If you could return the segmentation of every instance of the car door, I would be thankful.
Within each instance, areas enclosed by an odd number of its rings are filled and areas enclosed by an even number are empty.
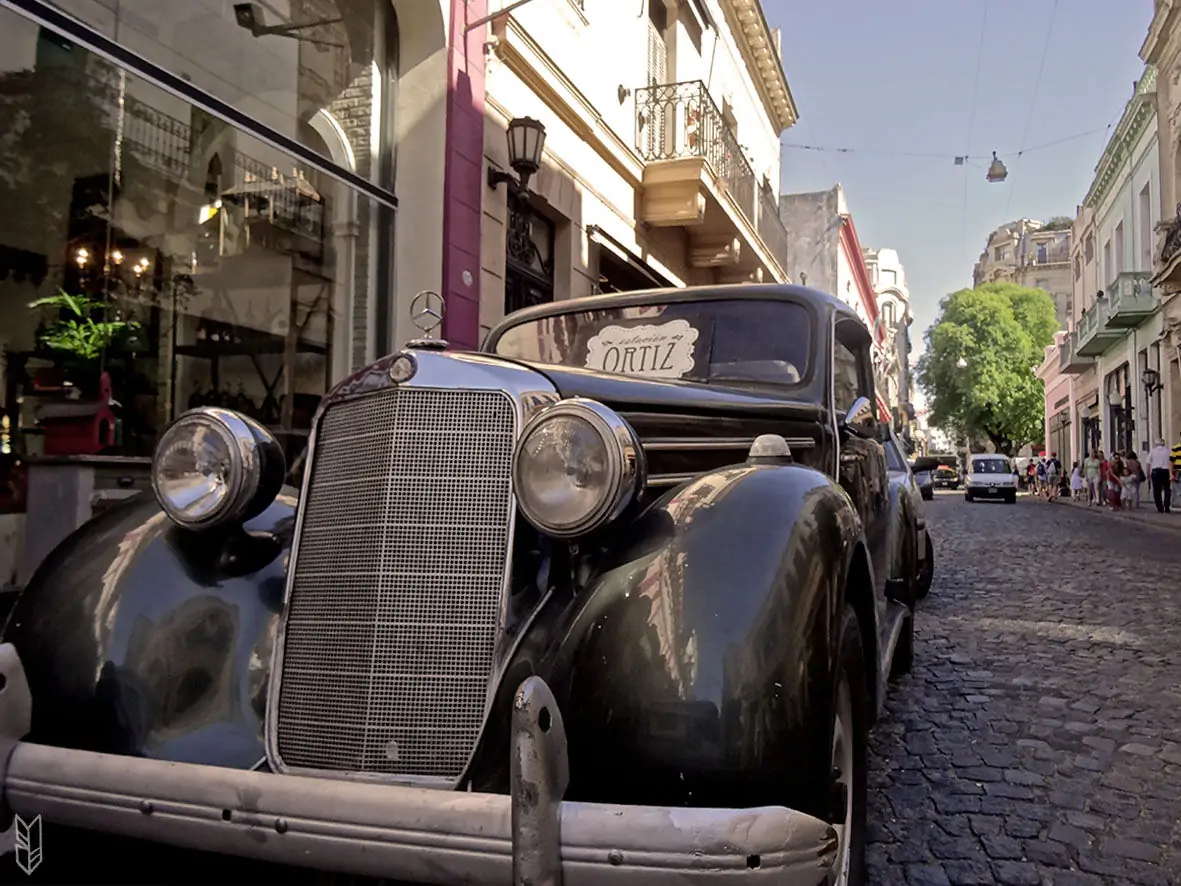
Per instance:
[[[874,417],[859,427],[842,430],[839,443],[838,480],[849,495],[860,515],[873,569],[879,605],[885,605],[885,580],[889,577],[889,479],[882,438],[883,426],[877,419],[877,403],[873,380],[870,334],[858,320],[841,319],[834,326],[833,359],[833,386],[834,406],[838,416],[843,416],[859,397],[866,397],[874,407]]]

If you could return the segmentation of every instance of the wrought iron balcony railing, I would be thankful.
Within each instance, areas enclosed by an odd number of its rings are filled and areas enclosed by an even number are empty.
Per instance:
[[[1160,227],[1163,242],[1160,251],[1160,266],[1166,266],[1181,252],[1181,204],[1178,204],[1176,217],[1170,221],[1163,223]]]
[[[647,162],[695,157],[705,159],[719,183],[751,223],[757,222],[756,197],[756,177],[740,146],[702,80],[654,85],[636,90],[637,131],[636,147]]]
[[[324,201],[296,171],[289,174],[234,150],[229,182],[223,182],[223,199],[250,203],[249,218],[265,217],[271,224],[321,243],[324,233]],[[124,96],[121,126],[122,150],[128,151],[143,165],[176,179],[184,179],[190,176],[195,139],[191,126],[132,97]],[[103,89],[106,98],[113,99],[111,110],[118,127],[119,111],[116,92]]]

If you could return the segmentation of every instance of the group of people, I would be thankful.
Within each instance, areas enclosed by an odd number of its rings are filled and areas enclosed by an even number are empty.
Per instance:
[[[1181,445],[1170,450],[1162,438],[1143,460],[1133,451],[1113,453],[1109,459],[1101,449],[1094,449],[1082,463],[1074,462],[1071,477],[1071,494],[1077,500],[1086,500],[1089,506],[1102,507],[1107,506],[1114,510],[1137,509],[1141,506],[1143,484],[1150,483],[1154,504],[1160,513],[1171,513],[1172,488],[1181,476]]]
[[[1053,500],[1057,498],[1060,492],[1062,477],[1062,466],[1055,451],[1048,458],[1031,460],[1026,467],[1025,485],[1030,494]]]
[[[1106,506],[1116,510],[1140,508],[1141,502],[1141,485],[1149,479],[1144,466],[1134,451],[1116,452],[1108,458],[1101,449],[1094,449],[1081,463],[1075,462],[1072,469],[1071,485],[1072,495],[1076,500],[1086,500],[1089,506],[1100,507]]]

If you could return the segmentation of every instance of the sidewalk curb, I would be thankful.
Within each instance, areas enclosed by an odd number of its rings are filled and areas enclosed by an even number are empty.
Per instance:
[[[1071,508],[1091,513],[1099,513],[1108,518],[1116,519],[1126,523],[1133,523],[1167,532],[1181,533],[1181,513],[1171,522],[1167,521],[1159,521],[1146,513],[1142,514],[1135,511],[1114,511],[1105,506],[1101,508],[1091,507],[1084,502],[1077,502],[1066,499],[1057,500]]]

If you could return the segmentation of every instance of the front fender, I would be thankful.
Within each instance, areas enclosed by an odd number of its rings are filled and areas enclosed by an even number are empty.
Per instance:
[[[504,697],[529,673],[539,673],[555,691],[566,725],[571,773],[568,799],[676,805],[752,806],[783,803],[788,796],[816,799],[827,780],[833,657],[849,563],[863,531],[848,496],[824,474],[801,466],[740,466],[709,473],[664,496],[601,550],[588,581],[571,597],[551,596],[506,672],[501,691]],[[503,755],[503,735],[493,729],[481,763],[494,767],[497,750]],[[478,789],[503,780],[477,764],[474,781]]]
[[[285,489],[270,507],[243,527],[200,533],[185,532],[170,521],[151,496],[142,496],[96,517],[65,540],[44,562],[15,603],[2,639],[17,646],[34,698],[31,740],[56,746],[238,768],[252,768],[265,757],[263,737],[264,709],[274,633],[283,600],[296,503],[294,490]]]

